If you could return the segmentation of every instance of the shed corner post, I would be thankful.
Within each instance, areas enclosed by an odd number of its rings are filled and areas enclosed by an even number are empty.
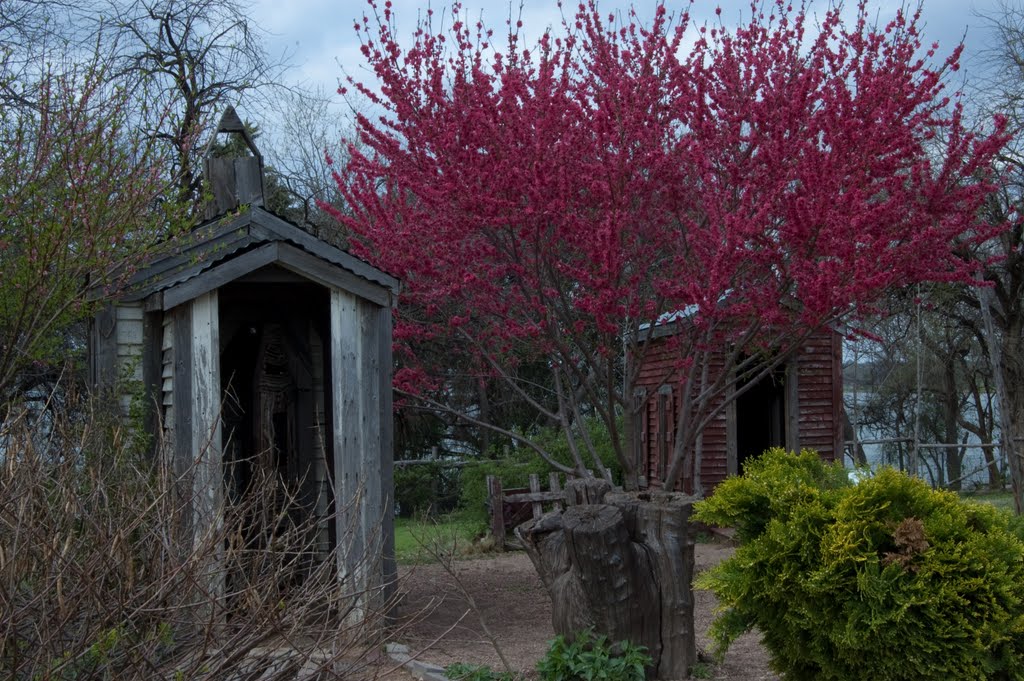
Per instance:
[[[394,440],[393,377],[393,321],[391,307],[385,306],[378,309],[378,347],[380,372],[378,383],[379,396],[380,430],[381,509],[382,557],[383,596],[387,604],[391,604],[397,591],[397,568],[395,554],[394,525]]]
[[[361,440],[362,402],[359,395],[361,342],[362,338],[357,300],[355,296],[343,290],[332,288],[330,303],[330,336],[332,401],[333,445],[336,543],[338,576],[356,600],[349,612],[350,623],[355,624],[364,620],[366,615],[366,596],[370,586],[366,566],[366,481],[360,478],[365,471],[361,460],[364,454]]]
[[[212,550],[208,587],[211,598],[221,598],[225,591],[224,545],[220,538],[223,533],[223,471],[220,379],[219,304],[217,290],[198,296],[190,304],[190,400],[185,404],[192,412],[190,452],[192,457],[193,472],[192,501],[193,505],[192,522],[194,547],[204,544],[205,549]],[[187,434],[180,432],[176,435],[183,439]]]

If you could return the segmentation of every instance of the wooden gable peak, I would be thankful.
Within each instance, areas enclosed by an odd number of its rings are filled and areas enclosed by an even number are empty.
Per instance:
[[[206,148],[204,164],[204,174],[212,196],[205,209],[205,218],[211,219],[236,210],[241,206],[265,206],[265,184],[263,159],[251,135],[233,107],[228,106]],[[251,155],[214,156],[212,152],[214,142],[220,134],[240,134]]]

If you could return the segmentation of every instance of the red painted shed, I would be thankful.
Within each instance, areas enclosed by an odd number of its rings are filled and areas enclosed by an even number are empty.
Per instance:
[[[810,335],[790,360],[735,399],[729,401],[698,438],[692,484],[687,483],[684,491],[708,494],[725,478],[742,472],[745,461],[774,446],[782,446],[794,451],[806,448],[817,450],[823,458],[834,460],[842,453],[842,336],[828,329]],[[645,349],[636,384],[636,398],[647,406],[640,410],[633,446],[636,458],[650,486],[657,486],[664,475],[673,450],[674,432],[681,405],[681,380],[663,381],[678,360],[678,350],[671,342],[674,324],[650,332],[642,342],[653,344]],[[709,372],[721,371],[722,361],[712,356]],[[719,399],[719,404],[732,396],[731,392]]]

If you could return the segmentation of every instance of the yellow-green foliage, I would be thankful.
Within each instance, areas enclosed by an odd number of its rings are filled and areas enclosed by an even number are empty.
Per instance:
[[[748,473],[721,484],[712,497],[696,505],[696,518],[708,524],[737,526],[742,543],[735,556],[699,578],[697,586],[713,590],[724,607],[711,632],[722,650],[741,633],[755,626],[762,631],[775,668],[789,679],[839,680],[856,679],[1024,679],[1024,543],[1010,528],[1008,515],[990,506],[961,501],[956,494],[932,490],[922,482],[889,469],[853,487],[841,467],[821,462],[814,452],[791,454],[776,448],[748,465]]]

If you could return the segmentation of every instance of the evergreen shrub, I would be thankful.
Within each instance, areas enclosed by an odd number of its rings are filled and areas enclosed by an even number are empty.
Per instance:
[[[756,625],[777,671],[794,680],[903,679],[1024,679],[1024,542],[1011,528],[1009,515],[986,504],[962,501],[955,493],[931,490],[926,484],[889,468],[853,486],[841,466],[822,462],[814,451],[792,454],[776,448],[748,464],[746,474],[721,483],[712,497],[697,504],[695,518],[708,524],[736,527],[741,544],[734,556],[698,578],[697,587],[713,590],[723,607],[710,632],[722,653],[735,638]]]

